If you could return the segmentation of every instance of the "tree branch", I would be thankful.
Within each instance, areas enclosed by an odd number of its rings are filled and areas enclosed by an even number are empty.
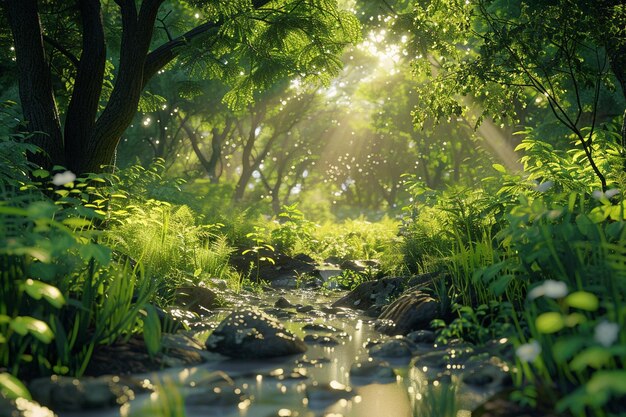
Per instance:
[[[50,45],[56,49],[70,61],[75,67],[79,67],[79,59],[70,51],[50,36],[43,34],[43,40]]]

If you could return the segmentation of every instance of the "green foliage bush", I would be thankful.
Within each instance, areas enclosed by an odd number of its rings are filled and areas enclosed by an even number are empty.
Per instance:
[[[626,321],[626,230],[625,223],[626,203],[619,189],[602,190],[591,172],[573,168],[578,165],[575,152],[553,153],[549,145],[528,139],[522,143],[529,156],[524,159],[528,176],[508,175],[501,166],[496,166],[497,175],[483,181],[482,187],[471,191],[447,190],[434,196],[429,191],[414,186],[415,203],[406,209],[412,216],[405,222],[403,230],[405,259],[412,259],[414,270],[427,270],[438,263],[450,276],[446,294],[451,299],[456,318],[449,323],[438,321],[434,325],[440,328],[438,336],[441,341],[459,337],[475,343],[483,343],[495,337],[510,336],[517,347],[517,370],[514,376],[519,389],[514,396],[518,400],[534,406],[539,395],[556,398],[556,412],[568,412],[575,416],[618,416],[624,394],[624,359],[626,351],[626,335],[622,330]],[[617,173],[612,177],[616,183],[621,176]]]
[[[90,178],[79,179],[60,185],[53,184],[57,179],[42,171],[26,172],[22,176],[3,181],[3,197],[0,206],[0,260],[2,275],[0,290],[0,365],[15,374],[47,374],[54,373],[78,375],[84,373],[96,345],[116,342],[141,330],[144,322],[142,314],[154,291],[153,284],[127,265],[113,262],[111,249],[99,243],[99,231],[95,226],[103,217],[93,200],[98,200],[99,192],[90,193]],[[159,343],[151,345],[154,354],[159,348]],[[38,178],[38,182],[30,181],[30,177]],[[45,194],[52,195],[55,199],[48,198]]]

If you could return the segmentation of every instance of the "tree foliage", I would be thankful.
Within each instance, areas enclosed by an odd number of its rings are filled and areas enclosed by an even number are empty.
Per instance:
[[[45,152],[34,160],[47,167],[53,164],[64,165],[77,172],[97,171],[112,160],[119,138],[132,121],[147,83],[152,77],[167,69],[177,60],[193,74],[220,79],[231,87],[224,99],[232,108],[242,107],[251,101],[256,90],[264,89],[277,78],[288,75],[299,75],[307,79],[326,81],[340,69],[337,55],[347,43],[356,41],[360,35],[359,24],[352,15],[340,9],[335,1],[308,0],[211,2],[206,1],[172,2],[162,0],[118,1],[80,0],[61,9],[48,2],[5,0],[2,4],[12,33],[21,105],[33,142]],[[51,66],[56,56],[63,56],[64,62],[59,67]],[[144,102],[158,97],[146,95]]]

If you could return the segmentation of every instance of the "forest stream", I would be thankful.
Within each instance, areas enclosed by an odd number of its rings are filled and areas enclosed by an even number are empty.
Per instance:
[[[63,417],[100,417],[152,415],[150,409],[166,412],[183,400],[185,412],[170,410],[168,415],[209,416],[287,417],[291,416],[312,417],[316,416],[339,417],[410,417],[416,415],[434,399],[456,407],[458,417],[471,416],[471,410],[499,390],[506,381],[506,372],[500,371],[500,381],[494,381],[494,362],[489,355],[476,353],[471,346],[462,344],[444,347],[435,345],[430,331],[417,331],[404,336],[385,336],[374,328],[375,318],[365,316],[362,311],[330,306],[346,292],[323,292],[307,289],[276,289],[257,294],[247,293],[228,300],[234,304],[202,320],[201,327],[212,329],[233,311],[241,312],[253,307],[274,315],[286,329],[307,343],[306,353],[266,359],[233,359],[214,353],[206,354],[204,363],[190,367],[176,367],[153,373],[137,374],[129,378],[149,387],[157,386],[156,391],[136,395],[135,399],[119,407],[57,412]],[[203,344],[211,330],[193,331],[193,337]],[[468,383],[460,382],[469,374]],[[276,308],[277,301],[286,307]]]

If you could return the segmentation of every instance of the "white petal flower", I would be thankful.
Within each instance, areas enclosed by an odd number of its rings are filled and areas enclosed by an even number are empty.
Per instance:
[[[600,190],[596,190],[592,192],[592,197],[597,200],[604,199],[602,198],[610,199],[615,196],[621,193],[619,189],[610,189],[605,192],[604,192]]]
[[[618,324],[606,321],[603,321],[595,327],[594,336],[594,340],[596,341],[605,347],[609,347],[617,340],[620,328]]]
[[[529,343],[523,344],[519,346],[516,350],[516,354],[519,359],[524,362],[532,362],[538,357],[541,352],[541,347],[539,343],[535,340],[531,340]]]
[[[566,283],[561,281],[551,280],[546,280],[540,285],[532,289],[528,294],[528,298],[532,300],[539,297],[544,296],[555,299],[562,298],[568,294],[568,289]]]
[[[76,179],[76,175],[72,172],[68,170],[64,172],[55,174],[52,179],[52,183],[55,185],[60,186],[65,185],[72,182]]]
[[[604,197],[604,193],[600,190],[594,190],[592,193],[592,197],[597,200],[598,200]]]
[[[549,190],[554,184],[554,182],[549,180],[535,186],[535,190],[538,192],[543,193]]]

